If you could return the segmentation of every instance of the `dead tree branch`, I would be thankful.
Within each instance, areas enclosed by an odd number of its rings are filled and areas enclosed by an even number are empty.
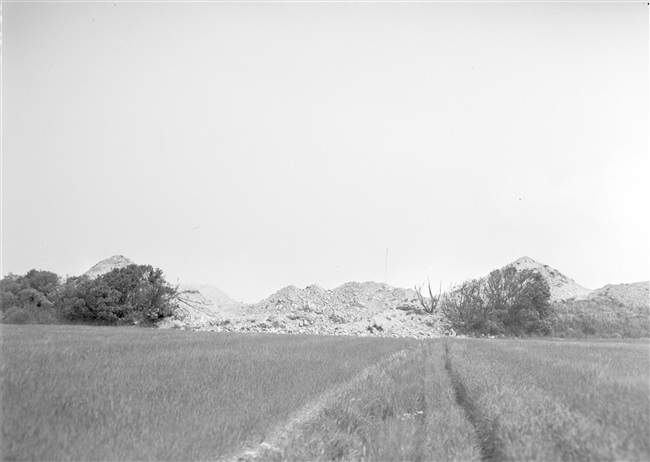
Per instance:
[[[423,308],[426,313],[433,314],[436,310],[440,302],[442,292],[441,289],[441,282],[438,294],[434,296],[431,287],[430,279],[428,282],[427,287],[428,286],[429,297],[427,300],[422,294],[422,290],[423,284],[419,286],[415,286],[415,290],[420,304]]]

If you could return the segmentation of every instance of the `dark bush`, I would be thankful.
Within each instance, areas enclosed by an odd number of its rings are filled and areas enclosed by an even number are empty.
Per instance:
[[[3,323],[53,323],[61,321],[100,324],[140,323],[149,324],[163,317],[171,315],[177,306],[177,289],[169,285],[163,277],[163,272],[148,265],[131,265],[125,268],[117,269],[93,279],[84,276],[68,278],[62,285],[57,274],[45,271],[31,270],[23,276],[10,274],[0,281],[0,299]]]
[[[177,290],[166,282],[160,269],[155,269],[148,265],[131,265],[124,268],[116,269],[93,280],[84,277],[71,279],[66,282],[60,302],[63,315],[71,321],[96,322],[109,324],[122,323],[150,323],[166,316],[170,316],[176,307]]]
[[[54,302],[56,294],[60,287],[60,281],[58,276],[52,272],[35,270],[34,269],[22,276],[11,274],[0,280],[0,299],[2,314],[2,322],[18,324],[44,324],[55,323],[59,321],[57,309]]]
[[[460,332],[487,335],[548,335],[553,331],[547,320],[553,311],[550,302],[550,288],[544,278],[537,272],[530,270],[517,271],[513,266],[500,270],[495,270],[483,279],[468,280],[452,288],[441,300],[441,309],[451,323],[453,328]]]

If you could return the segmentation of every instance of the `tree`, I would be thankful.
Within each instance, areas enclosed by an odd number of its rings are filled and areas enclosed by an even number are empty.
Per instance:
[[[22,288],[20,281],[21,276],[10,273],[0,281],[0,308],[3,312],[18,304],[18,294]]]
[[[73,321],[85,321],[90,320],[94,317],[90,308],[91,302],[86,302],[90,295],[90,289],[93,282],[86,276],[71,277],[66,280],[62,287],[58,297],[57,304],[62,315],[65,319]]]
[[[12,307],[19,307],[28,304],[32,304],[38,307],[45,306],[50,307],[55,296],[60,287],[60,279],[56,274],[48,271],[43,271],[32,269],[22,276],[18,275],[10,274],[0,281],[0,299],[3,311]]]
[[[60,286],[60,279],[58,275],[52,272],[46,271],[41,271],[34,269],[32,269],[23,276],[23,284],[26,286],[36,290],[43,294],[49,298],[55,295]]]
[[[8,323],[30,323],[45,324],[58,322],[58,313],[53,302],[60,287],[59,277],[55,273],[33,269],[22,276],[11,274],[0,281],[0,301],[2,308],[2,321]]]

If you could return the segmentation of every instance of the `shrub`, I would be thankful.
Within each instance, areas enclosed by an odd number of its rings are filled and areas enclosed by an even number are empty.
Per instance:
[[[149,324],[161,318],[172,315],[177,306],[178,294],[177,288],[170,286],[163,277],[163,272],[148,265],[131,265],[125,268],[116,269],[93,280],[85,276],[68,278],[63,285],[56,274],[45,271],[31,270],[23,276],[10,274],[0,281],[0,299],[3,323],[55,323],[61,320],[95,324],[142,323]]]
[[[22,324],[46,324],[59,322],[59,317],[54,302],[56,294],[60,287],[59,277],[54,273],[32,269],[23,276],[11,274],[0,280],[0,299],[3,323]]]
[[[35,305],[31,305],[15,306],[15,305],[3,312],[2,322],[8,324],[54,324],[59,323],[59,317],[53,306],[48,307],[39,307]]]
[[[120,323],[143,323],[147,324],[172,314],[177,307],[178,290],[166,282],[160,269],[155,269],[148,265],[130,265],[124,268],[115,269],[93,280],[83,277],[70,279],[66,283],[61,301],[63,315],[71,321],[96,322],[111,324]]]
[[[582,300],[571,300],[554,303],[554,314],[548,321],[556,337],[583,337],[587,336],[618,338],[622,337],[633,338],[646,337],[650,336],[650,306],[633,306],[603,298]]]
[[[537,272],[530,270],[518,271],[511,266],[491,273],[485,278],[466,281],[454,287],[441,299],[441,309],[451,323],[453,328],[460,332],[488,335],[500,335],[505,334],[514,335],[535,334],[548,335],[552,330],[550,324],[546,321],[553,311],[550,302],[550,288],[544,278]]]
[[[11,306],[10,308],[3,312],[3,323],[12,324],[27,324],[30,318],[30,313],[26,310],[21,307],[15,306]]]

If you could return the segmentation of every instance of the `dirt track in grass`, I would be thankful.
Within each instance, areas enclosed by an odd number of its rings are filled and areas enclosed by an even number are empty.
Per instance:
[[[407,350],[401,350],[364,369],[363,371],[346,383],[332,387],[294,413],[287,421],[280,424],[271,429],[261,442],[256,444],[252,442],[225,459],[229,462],[250,461],[257,460],[265,451],[278,449],[285,446],[289,437],[311,421],[316,419],[322,411],[338,402],[348,390],[352,389],[373,374],[377,374],[380,370],[405,357]]]

